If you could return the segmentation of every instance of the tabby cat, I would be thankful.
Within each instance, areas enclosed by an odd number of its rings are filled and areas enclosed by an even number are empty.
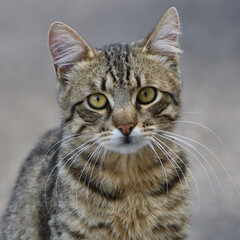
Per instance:
[[[13,239],[28,239],[45,240],[49,239],[130,240],[178,240],[187,238],[189,223],[189,178],[188,163],[182,150],[164,134],[173,132],[180,110],[180,99],[181,83],[179,73],[179,49],[178,45],[179,21],[177,10],[171,7],[165,14],[155,28],[146,38],[131,44],[113,44],[100,49],[93,49],[71,28],[60,22],[53,23],[49,31],[49,47],[58,80],[58,98],[62,113],[62,123],[61,128],[47,133],[26,160],[22,168],[9,205],[2,222],[2,240]]]

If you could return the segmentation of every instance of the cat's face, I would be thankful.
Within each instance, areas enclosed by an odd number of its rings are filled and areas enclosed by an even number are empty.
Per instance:
[[[94,139],[97,147],[122,154],[136,153],[148,146],[158,130],[170,129],[174,125],[173,121],[177,119],[179,110],[179,96],[181,88],[178,70],[178,55],[177,40],[178,18],[175,12],[171,12],[163,18],[149,37],[134,44],[128,45],[114,44],[102,50],[91,49],[80,36],[66,25],[59,23],[54,24],[50,31],[50,47],[59,80],[59,101],[62,108],[65,123],[69,125],[68,134],[79,134],[84,136],[84,141],[90,141]]]

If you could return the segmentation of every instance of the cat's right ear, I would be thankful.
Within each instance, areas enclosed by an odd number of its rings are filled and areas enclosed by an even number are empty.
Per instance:
[[[83,60],[87,58],[92,58],[94,55],[94,51],[81,37],[77,32],[65,24],[60,22],[54,22],[50,27],[48,36],[48,40],[49,48],[55,68],[57,76],[60,79],[64,73],[66,73],[73,64],[79,61]]]

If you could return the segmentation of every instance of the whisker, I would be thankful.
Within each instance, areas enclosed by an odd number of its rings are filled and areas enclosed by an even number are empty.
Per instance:
[[[84,147],[84,148],[79,151],[72,156],[71,158],[75,155],[79,153],[80,153],[69,166],[67,172],[66,171],[64,178],[62,179],[65,179],[69,170],[74,163],[75,159],[79,157],[81,153],[88,149],[89,148],[91,148],[95,143],[90,144],[92,145],[86,146],[86,145],[96,140],[98,138],[96,137],[92,139],[91,139],[83,144],[81,147],[85,146]]]
[[[104,148],[103,146],[99,145],[98,146],[95,150],[93,155],[93,159],[96,152],[98,152],[93,166],[91,171],[88,183],[87,191],[86,195],[87,193],[87,198],[88,208],[90,212],[91,210],[89,204],[88,197],[88,193],[89,187],[93,173],[93,172],[95,168],[95,166],[98,160],[99,156],[101,152]],[[97,222],[93,220],[95,224],[96,224],[98,229],[103,237],[104,237],[104,235],[101,230],[99,226],[95,223]],[[100,148],[99,152],[98,149],[98,148]]]
[[[95,160],[94,164],[93,164],[89,179],[88,183],[87,194],[87,200],[88,198],[88,193],[89,187],[93,173],[94,170],[100,154],[103,148],[101,145],[97,145],[99,146],[95,149],[94,154],[95,156],[95,152],[98,152],[98,153]],[[88,204],[88,208],[90,211],[89,202]],[[99,147],[101,149],[98,151]]]
[[[60,128],[53,132],[50,136],[51,137],[62,131],[67,128],[71,126],[72,125],[74,124],[72,123],[69,124],[64,127],[63,128],[61,124]]]
[[[182,159],[166,144],[162,141],[159,139],[157,138],[155,139],[159,141],[165,146],[178,158],[188,170],[188,171],[190,174],[193,180],[197,190],[198,200],[200,203],[200,194],[198,185],[194,176],[192,172]],[[167,138],[157,133],[155,133],[159,136],[165,139],[168,139],[169,141],[169,138]],[[188,187],[189,188],[188,184],[185,178],[184,176],[184,178],[186,183]],[[178,164],[177,165],[179,169],[181,169]],[[183,176],[185,175],[182,172]]]
[[[77,150],[78,149],[75,149],[73,150],[62,159],[59,161],[58,162],[52,169],[47,179],[44,190],[44,195],[45,205],[49,214],[50,215],[51,215],[48,207],[47,200],[47,193],[46,195],[47,191],[47,187],[49,180],[51,176],[55,170],[61,163],[65,158],[73,152]]]
[[[78,192],[80,180],[81,179],[86,168],[91,159],[91,157],[94,155],[92,154],[88,159],[86,163],[85,163],[80,175],[79,176],[77,183],[76,190],[76,198],[77,210],[78,208]],[[99,141],[97,140],[93,145],[97,143]],[[86,180],[86,176],[85,175],[85,179],[84,181]],[[96,150],[95,148],[95,150],[94,153]],[[78,212],[79,214],[79,209]]]
[[[223,148],[226,155],[226,157],[228,160],[229,161],[230,161],[229,154],[225,146],[225,145],[219,136],[212,130],[206,126],[197,122],[182,120],[180,121],[178,120],[173,122],[182,123],[187,123],[202,127],[203,128],[207,130],[208,131],[213,134],[220,143]]]
[[[42,160],[43,163],[45,161],[47,156],[49,153],[54,147],[67,139],[71,140],[80,135],[78,134],[73,134],[75,135],[71,135],[64,138],[55,143],[47,152],[44,156]],[[57,152],[60,147],[60,145],[55,151],[53,154],[53,155]]]
[[[94,158],[95,154],[97,153],[99,148],[101,148],[100,145],[98,145],[91,154],[87,161],[89,163],[91,163]],[[90,180],[89,178],[87,190],[87,192],[90,184]],[[84,182],[85,183],[86,183],[87,175],[85,175]],[[87,200],[88,198],[88,192],[87,194]],[[88,169],[87,172],[89,172]],[[89,165],[88,168],[89,170]]]
[[[89,187],[91,180],[94,169],[97,162],[100,154],[102,150],[103,149],[105,149],[100,145],[97,146],[97,147],[91,155],[87,161],[86,165],[84,167],[88,165],[88,163],[92,162],[92,160],[93,160],[96,153],[97,153],[97,155],[93,166],[92,167],[92,168],[88,182],[87,190],[86,193],[86,197],[89,211],[91,211],[88,198],[89,191]],[[77,185],[76,192],[76,202],[78,198],[78,194],[79,180]],[[100,227],[96,224],[97,222],[92,219],[97,226],[97,227],[100,231]],[[77,208],[78,214],[79,212],[78,201],[77,203]],[[86,177],[85,175],[84,184],[86,181]],[[98,139],[96,142],[97,143]],[[97,150],[100,149],[99,151]]]
[[[221,161],[216,155],[213,151],[208,148],[203,144],[193,139],[179,135],[180,134],[170,133],[178,137],[180,137],[187,140],[191,141],[199,145],[209,152],[217,161],[221,166],[224,170],[231,182],[235,188],[235,190],[237,190],[236,186],[231,176],[226,168]],[[224,193],[224,190],[222,189],[223,190]],[[221,187],[222,188],[222,185]]]
[[[189,187],[184,174],[179,166],[170,155],[161,145],[157,140],[157,138],[153,137],[156,139],[152,139],[153,142],[160,151],[161,149],[161,151],[165,156],[171,165],[174,169],[175,173],[176,173],[179,180],[181,184],[182,188],[183,195],[185,196],[185,194],[182,181],[177,171],[172,162],[169,158],[170,157],[173,161],[180,171],[185,180],[186,184],[189,190]],[[167,200],[166,198],[165,201]]]
[[[198,126],[203,128],[208,131],[215,136],[215,137],[220,143],[225,153],[226,157],[226,159],[230,162],[229,154],[227,150],[225,145],[221,139],[213,130],[202,124],[197,122],[184,120],[175,120],[172,122],[179,123],[186,123]],[[158,123],[159,125],[161,124],[165,124],[163,123]],[[200,111],[199,113],[201,113]]]
[[[214,175],[221,189],[223,190],[220,182],[212,166],[201,152],[200,150],[193,145],[183,140],[173,136],[164,134],[166,135],[163,136],[167,137],[172,138],[186,145],[192,149],[201,156],[203,160],[207,163],[208,167],[210,168]],[[209,181],[210,186],[215,197],[216,197],[216,193],[215,192],[211,181],[206,169],[199,158],[191,151],[178,143],[178,144],[189,152],[193,155],[195,159],[197,159],[200,164],[204,170]]]
[[[106,155],[109,149],[108,147],[104,147],[104,151],[101,158],[100,162],[99,173],[99,178],[101,179],[100,182],[100,186],[107,196],[108,196],[108,194],[104,187],[103,183],[101,182],[103,182],[103,178],[102,171],[103,166]]]
[[[178,145],[184,149],[192,155],[199,163],[203,169],[208,179],[209,183],[209,184],[214,195],[215,197],[216,195],[216,194],[213,188],[211,180],[205,167],[202,163],[200,159],[199,159],[197,155],[196,155],[190,150],[186,147],[178,142],[177,142],[170,138],[165,136],[161,136],[160,134],[160,136],[165,138],[174,143]],[[184,144],[186,145],[191,148],[192,148],[191,145],[189,145],[185,143]],[[180,142],[182,142],[181,140]],[[193,150],[195,150],[194,148]]]
[[[60,140],[51,147],[44,156],[42,160],[42,162],[45,161],[47,156],[52,149],[57,145],[61,143],[67,139],[69,140],[65,142],[67,142],[77,137],[82,137],[83,134],[93,134],[90,132],[85,132],[87,133],[77,134],[71,135],[64,138]],[[61,145],[55,150],[55,153],[54,151],[53,155],[57,152]]]
[[[182,114],[204,114],[206,112],[182,112]]]
[[[174,163],[178,168],[181,172],[182,175],[185,179],[184,174],[179,166],[169,153],[167,152],[161,144],[165,144],[163,145],[166,146],[171,152],[175,154],[175,156],[177,156],[169,147],[160,140],[158,138],[154,137],[155,140],[158,147],[160,147],[160,151],[161,149],[162,151],[167,158],[167,160],[169,160],[170,162],[169,156],[173,161]],[[185,180],[186,184],[187,184],[186,178]],[[184,162],[182,161],[184,164],[186,166]],[[173,164],[172,166],[174,167]],[[178,176],[179,178],[179,175]]]
[[[83,148],[82,148],[72,155],[64,164],[59,171],[57,176],[56,183],[56,196],[59,203],[58,192],[58,181],[62,171],[65,167],[71,160],[71,159],[75,158],[74,159],[69,166],[63,178],[63,182],[65,178],[66,178],[67,174],[71,167],[79,156],[86,150],[93,146],[96,143],[90,144],[92,145],[85,146],[89,143],[90,143],[96,139],[98,138],[93,138],[95,139],[92,139],[81,145],[81,147],[85,147]]]
[[[166,188],[166,194],[168,198],[168,181],[166,172],[162,162],[156,151],[150,142],[148,141],[147,143],[149,147],[150,145],[150,147],[158,159],[160,164],[162,168],[162,170],[164,174],[166,181],[166,186],[167,190]]]
[[[235,191],[239,194],[240,194],[239,190],[229,172],[225,166],[221,161],[216,155],[216,154],[204,145],[197,141],[192,139],[188,139],[198,144],[208,151],[208,152],[214,156],[214,157],[218,162],[224,170],[232,184],[233,184]],[[223,142],[219,136],[212,130],[204,125],[197,122],[189,121],[174,121],[176,122],[183,123],[187,123],[199,126],[207,130],[213,134],[217,139],[220,143],[225,153],[227,161],[230,162],[229,154]],[[186,138],[188,137],[183,137]]]
[[[44,199],[46,207],[48,211],[49,215],[51,215],[48,207],[47,200],[47,186],[50,178],[56,168],[60,165],[63,160],[71,154],[76,151],[84,145],[87,143],[85,143],[79,146],[75,149],[71,151],[71,152],[66,155],[59,161],[58,162],[53,168],[50,173],[47,179],[44,190]]]

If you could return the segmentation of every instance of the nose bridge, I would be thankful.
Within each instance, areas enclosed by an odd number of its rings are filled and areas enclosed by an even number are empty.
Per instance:
[[[114,112],[113,113],[113,123],[114,127],[115,127],[121,131],[123,135],[128,136],[129,136],[135,126],[136,126],[137,122],[137,118],[134,110],[132,106],[126,104],[124,107],[120,108],[115,108]]]
[[[137,122],[137,117],[135,108],[131,101],[131,93],[126,89],[119,89],[119,90],[115,96],[115,105],[113,111],[112,119],[113,123],[113,126],[120,130],[126,137],[130,135],[133,129],[136,126]]]
[[[135,124],[137,119],[136,118],[135,110],[133,105],[131,102],[131,94],[128,89],[116,89],[115,96],[115,105],[113,111],[113,122],[115,126],[122,124],[134,123]]]
[[[123,109],[115,109],[115,111],[113,113],[113,123],[115,126],[122,125],[126,125],[131,123],[135,125],[137,121],[137,118],[135,112],[131,107],[126,107]]]

